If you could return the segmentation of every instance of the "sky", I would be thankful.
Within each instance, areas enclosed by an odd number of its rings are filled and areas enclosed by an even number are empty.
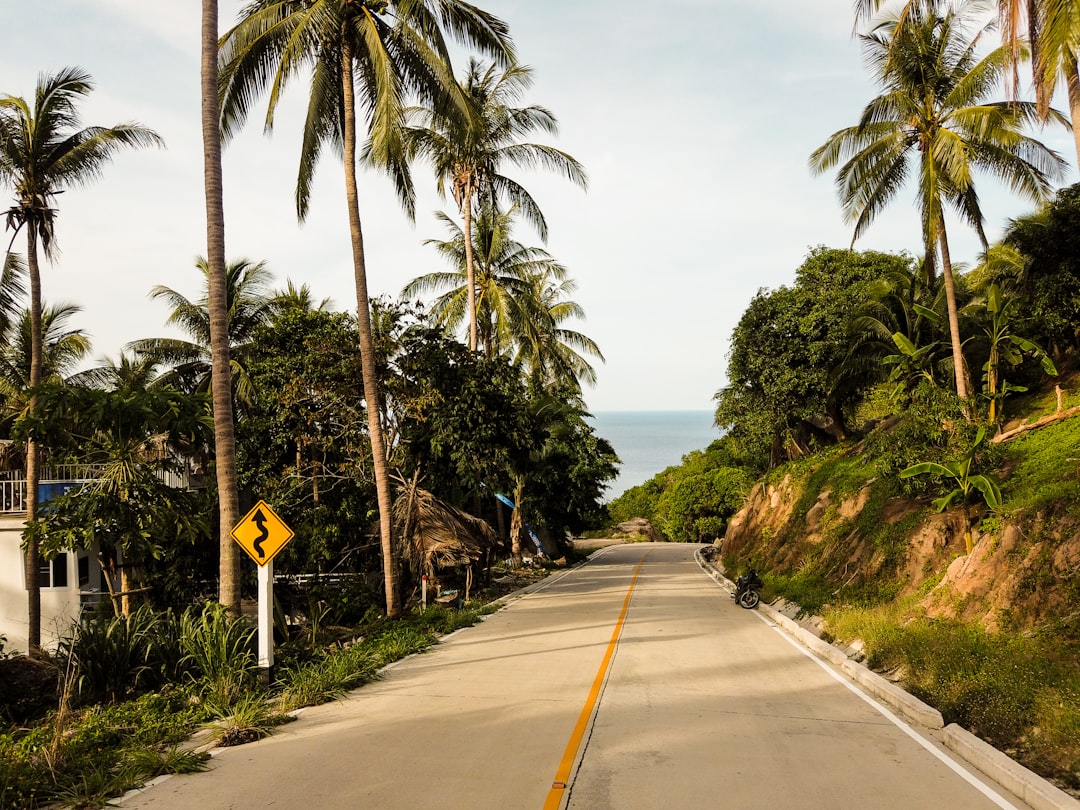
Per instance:
[[[590,176],[587,192],[552,174],[506,170],[533,193],[549,223],[548,251],[567,268],[587,319],[568,325],[592,337],[604,354],[597,385],[583,393],[590,410],[712,410],[714,393],[725,384],[725,359],[732,330],[756,291],[792,283],[796,269],[814,246],[847,247],[852,236],[837,202],[832,176],[812,176],[806,159],[834,131],[853,124],[875,91],[852,33],[852,0],[762,4],[756,0],[673,0],[659,7],[634,0],[549,1],[483,0],[480,5],[509,23],[521,62],[533,67],[535,82],[524,102],[544,105],[557,115],[559,134],[535,136],[576,156]],[[65,192],[58,200],[57,261],[42,268],[45,299],[83,307],[73,324],[92,336],[95,358],[116,358],[130,340],[171,335],[166,305],[147,296],[153,285],[164,284],[194,299],[201,293],[195,258],[206,253],[199,109],[199,3],[126,0],[0,0],[0,92],[32,99],[37,75],[75,64],[93,75],[97,87],[82,106],[84,126],[135,121],[161,134],[166,149],[120,152],[94,185]],[[293,199],[306,86],[298,82],[280,105],[270,137],[262,129],[265,100],[224,154],[227,257],[266,261],[281,288],[289,278],[343,310],[355,307],[341,166],[328,154],[320,166],[308,220],[298,226]],[[430,170],[420,163],[413,171],[418,197],[416,222],[407,221],[386,178],[366,170],[360,178],[370,294],[396,297],[411,278],[447,268],[425,240],[447,236],[434,211],[454,212],[454,203],[439,199]],[[902,194],[857,243],[858,248],[918,253],[919,227],[912,194]],[[985,179],[979,185],[991,241],[1009,220],[1033,209]],[[955,222],[950,231],[954,261],[974,264],[980,249],[974,235]],[[1061,129],[1039,134],[1045,143],[1072,159],[1072,135]],[[234,23],[243,2],[219,0],[222,29]],[[514,234],[520,242],[540,246],[539,238],[523,224]]]

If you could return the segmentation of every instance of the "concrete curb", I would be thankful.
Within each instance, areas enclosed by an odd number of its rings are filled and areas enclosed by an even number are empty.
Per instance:
[[[963,728],[952,723],[936,735],[944,745],[972,765],[988,775],[1005,788],[1037,810],[1080,810],[1080,802]]]
[[[840,649],[824,641],[773,607],[762,602],[757,608],[785,632],[816,655],[828,661],[871,694],[892,708],[906,720],[931,731],[934,737],[964,760],[1037,810],[1080,810],[1079,801],[956,724],[945,726],[941,713],[851,658]],[[735,587],[699,550],[695,555],[701,568],[730,593]]]

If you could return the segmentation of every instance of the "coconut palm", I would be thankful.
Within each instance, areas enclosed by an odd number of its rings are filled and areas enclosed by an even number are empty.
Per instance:
[[[227,280],[221,151],[218,44],[219,20],[217,0],[202,0],[200,56],[201,129],[204,157],[203,171],[207,245],[209,340],[212,364],[212,405],[215,435],[215,460],[219,516],[219,603],[237,615],[240,609],[240,551],[230,534],[240,517],[237,476],[228,325]]]
[[[140,391],[154,387],[160,375],[159,363],[155,358],[124,350],[117,359],[104,358],[99,365],[77,372],[67,379],[70,384],[79,387],[109,391],[121,390]]]
[[[333,306],[332,298],[326,297],[317,302],[309,285],[305,283],[298,286],[291,279],[287,279],[285,288],[274,292],[274,306],[276,314],[296,310],[307,312],[318,311],[330,311]]]
[[[43,304],[41,318],[43,343],[40,370],[41,383],[70,380],[78,365],[91,350],[90,340],[82,330],[70,326],[71,319],[83,310],[78,305],[63,303],[51,306]],[[24,405],[29,401],[26,395],[31,389],[30,382],[32,362],[32,314],[27,308],[12,322],[9,332],[4,335],[4,350],[0,354],[0,390],[6,397],[20,399]]]
[[[439,292],[430,310],[438,324],[455,330],[466,320],[468,290],[472,287],[477,293],[479,346],[488,358],[501,355],[515,360],[535,381],[549,383],[559,379],[580,390],[580,381],[595,383],[595,372],[581,354],[585,353],[604,360],[596,344],[584,335],[561,326],[566,319],[584,316],[580,306],[564,297],[576,288],[575,282],[566,278],[566,269],[541,248],[527,247],[510,237],[516,209],[503,213],[484,203],[474,222],[471,251],[475,262],[474,285],[468,283],[465,231],[444,212],[437,213],[452,236],[447,240],[426,240],[456,269],[427,274],[411,281],[401,295],[408,297]]]
[[[163,285],[152,287],[150,298],[167,302],[172,309],[166,323],[178,327],[189,335],[190,340],[170,338],[144,339],[130,343],[127,349],[171,368],[159,378],[159,382],[186,391],[212,391],[213,381],[209,290],[211,275],[207,261],[200,257],[195,264],[205,279],[203,296],[194,301],[173,289]],[[280,305],[269,287],[272,275],[265,263],[241,258],[226,265],[225,285],[226,322],[230,361],[230,376],[233,394],[238,404],[248,404],[254,394],[245,367],[245,361],[255,329],[271,320]]]
[[[539,206],[524,187],[502,173],[506,164],[529,168],[539,166],[559,172],[583,188],[587,187],[587,176],[578,161],[568,154],[551,146],[525,142],[519,140],[538,129],[555,135],[558,121],[549,110],[537,105],[522,107],[512,106],[532,83],[532,68],[515,64],[500,72],[496,65],[484,66],[472,59],[460,87],[468,103],[468,116],[450,115],[437,107],[412,109],[412,115],[423,124],[408,130],[409,144],[414,153],[427,156],[435,170],[439,192],[445,196],[448,188],[464,219],[470,349],[478,348],[478,307],[475,290],[475,265],[472,253],[472,222],[475,204],[481,195],[493,209],[497,198],[508,200],[536,227],[543,242],[547,237],[547,225]]]
[[[486,204],[474,219],[471,239],[466,239],[465,232],[446,212],[437,212],[436,216],[450,233],[447,240],[428,239],[423,243],[432,246],[451,266],[452,270],[430,273],[415,279],[404,288],[402,296],[411,297],[439,293],[431,308],[432,316],[439,325],[455,330],[464,324],[470,332],[474,326],[469,305],[469,290],[475,293],[475,306],[478,312],[476,327],[478,343],[470,348],[481,349],[488,358],[509,353],[515,341],[513,331],[515,298],[526,293],[528,275],[546,266],[558,279],[565,277],[565,268],[559,264],[543,249],[526,247],[512,238],[513,220],[516,208],[504,213]],[[470,255],[474,264],[471,284],[468,269]]]
[[[517,349],[515,360],[524,370],[536,388],[560,385],[570,386],[579,395],[581,381],[591,386],[597,383],[596,371],[584,356],[590,355],[603,362],[604,358],[597,344],[584,334],[565,327],[567,319],[584,318],[584,311],[580,305],[566,297],[577,289],[573,279],[560,279],[544,269],[530,274],[527,280],[530,293],[523,300],[528,306],[519,309]]]
[[[14,187],[15,204],[7,210],[6,225],[17,233],[25,226],[27,242],[26,259],[30,286],[31,352],[29,387],[35,390],[42,380],[41,295],[38,244],[48,259],[55,258],[56,195],[66,189],[85,185],[99,178],[107,161],[120,149],[160,145],[162,140],[151,130],[131,122],[109,127],[81,127],[77,104],[93,90],[92,78],[81,69],[70,67],[38,78],[33,106],[21,97],[0,94],[0,184]],[[40,593],[37,586],[38,548],[30,530],[27,545],[27,582],[29,594],[29,647],[34,650],[40,643]],[[32,526],[37,519],[38,448],[33,440],[27,445],[27,522]],[[36,402],[31,396],[30,408],[33,412]]]
[[[1080,73],[1078,69],[1078,54],[1080,50],[1080,3],[1075,0],[996,0],[1002,40],[1011,70],[1011,81],[1014,97],[1019,89],[1019,65],[1026,58],[1030,59],[1033,84],[1039,109],[1044,119],[1049,116],[1051,96],[1060,84],[1066,86],[1070,115],[1073,120],[1080,120]],[[856,22],[866,19],[882,5],[883,0],[858,0],[856,4]],[[943,5],[942,0],[908,0],[903,9],[918,8],[933,9]],[[1077,155],[1080,160],[1080,128],[1073,128]]]
[[[884,92],[867,105],[858,124],[835,132],[810,158],[811,169],[818,173],[838,167],[837,183],[845,216],[854,223],[853,244],[911,177],[916,181],[928,275],[934,276],[935,252],[939,251],[945,287],[957,394],[965,400],[968,394],[962,357],[955,288],[944,216],[946,204],[979,233],[985,247],[982,215],[973,180],[974,170],[982,169],[1005,181],[1014,191],[1038,202],[1049,197],[1051,180],[1061,176],[1065,165],[1060,156],[1023,132],[1023,127],[1037,120],[1036,105],[1024,102],[986,102],[1007,66],[1006,52],[1001,47],[981,59],[976,52],[983,29],[970,36],[964,31],[972,10],[970,3],[940,14],[920,7],[905,8],[906,17],[892,16],[871,33],[862,36],[866,58]]]
[[[254,0],[243,10],[240,22],[226,33],[220,42],[222,131],[227,138],[239,130],[259,95],[269,92],[266,128],[272,128],[277,104],[290,80],[303,73],[312,77],[296,192],[297,215],[302,222],[307,213],[314,170],[325,146],[342,155],[357,304],[357,322],[377,495],[388,616],[397,616],[397,567],[391,537],[391,490],[383,432],[379,419],[379,397],[364,245],[356,180],[358,100],[369,131],[365,151],[371,163],[389,172],[407,212],[413,212],[413,200],[404,145],[404,112],[408,93],[430,102],[452,99],[460,111],[465,107],[453,78],[445,32],[508,65],[514,59],[507,27],[500,19],[460,0]]]

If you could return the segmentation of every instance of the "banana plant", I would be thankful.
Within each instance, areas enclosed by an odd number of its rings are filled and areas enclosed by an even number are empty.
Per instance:
[[[965,532],[965,543],[968,554],[972,549],[972,515],[970,509],[972,497],[978,492],[986,506],[993,510],[999,509],[1002,502],[1000,486],[992,477],[984,474],[973,473],[972,469],[978,451],[986,436],[986,427],[979,427],[975,441],[959,460],[942,464],[934,462],[923,462],[912,465],[900,472],[900,478],[908,478],[922,474],[934,475],[953,483],[955,487],[934,501],[932,506],[941,513],[958,500],[963,504],[966,523]]]
[[[1034,342],[1011,332],[1016,324],[1015,311],[1019,303],[1019,298],[1004,299],[1000,284],[994,283],[988,288],[986,301],[977,308],[983,311],[985,319],[982,328],[988,347],[988,358],[983,367],[984,397],[990,401],[988,418],[992,424],[1001,419],[1001,410],[998,405],[1008,393],[1026,391],[1025,387],[1011,384],[1004,379],[1002,372],[1007,367],[1015,368],[1023,362],[1026,355],[1039,361],[1045,373],[1051,376],[1057,376],[1056,367],[1044,350]]]

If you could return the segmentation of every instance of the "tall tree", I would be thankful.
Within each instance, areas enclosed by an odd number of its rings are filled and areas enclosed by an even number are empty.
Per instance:
[[[165,338],[142,339],[132,342],[127,348],[172,368],[161,379],[161,383],[175,385],[179,390],[213,392],[211,312],[209,293],[211,272],[207,261],[201,258],[195,263],[205,280],[203,296],[194,300],[167,286],[157,284],[150,292],[150,298],[164,301],[170,305],[171,311],[166,323],[185,331],[191,339]],[[251,386],[246,374],[244,360],[256,329],[270,320],[281,304],[269,286],[272,276],[265,263],[241,259],[226,264],[224,285],[226,316],[226,333],[230,359],[230,380],[237,403],[248,403],[252,395]]]
[[[551,146],[525,142],[519,140],[537,130],[557,134],[557,120],[549,110],[537,105],[518,107],[512,106],[532,83],[532,68],[515,64],[501,72],[496,65],[484,66],[472,59],[460,87],[467,102],[467,115],[437,107],[413,109],[412,113],[423,125],[409,128],[409,145],[414,152],[427,156],[434,167],[440,193],[445,194],[448,188],[464,219],[464,242],[466,265],[470,349],[478,348],[478,319],[472,225],[475,204],[481,195],[494,210],[496,197],[505,197],[535,225],[543,241],[547,239],[547,225],[539,206],[524,187],[502,173],[505,163],[523,167],[542,166],[561,173],[583,188],[587,187],[587,176],[578,161],[568,154]]]
[[[228,313],[220,117],[218,45],[219,29],[217,0],[202,0],[201,49],[201,125],[204,154],[204,191],[206,218],[209,333],[212,364],[212,404],[215,432],[215,477],[217,482],[219,521],[219,602],[230,610],[240,613],[240,552],[230,534],[240,517],[236,465],[236,450],[228,328]]]
[[[479,345],[488,359],[501,355],[514,360],[539,383],[564,382],[580,390],[580,382],[595,383],[595,371],[583,355],[588,354],[603,360],[601,351],[589,337],[565,327],[565,320],[585,315],[579,305],[565,297],[577,287],[574,281],[566,277],[566,268],[541,248],[525,246],[511,237],[516,207],[504,213],[486,203],[481,205],[472,231],[473,285],[468,282],[466,239],[463,229],[442,211],[437,214],[451,233],[448,240],[427,240],[455,269],[423,275],[410,282],[401,293],[407,297],[438,292],[430,310],[439,325],[456,328],[466,321],[468,290],[475,289]]]
[[[1057,87],[1065,85],[1071,120],[1080,120],[1080,72],[1077,67],[1080,50],[1080,2],[1073,0],[996,0],[1000,31],[1011,71],[1012,92],[1015,97],[1019,90],[1019,66],[1024,59],[1030,59],[1032,80],[1040,113],[1044,119],[1049,117],[1051,99]],[[856,22],[865,20],[882,5],[883,0],[856,0]],[[943,4],[941,0],[908,0],[904,10],[914,7],[932,9]],[[1077,156],[1080,161],[1080,127],[1075,127],[1073,133]]]
[[[307,213],[315,167],[326,146],[343,156],[346,199],[357,303],[357,323],[379,511],[388,616],[398,616],[396,566],[391,535],[391,494],[383,429],[379,420],[379,391],[356,174],[358,121],[356,83],[360,82],[360,110],[367,118],[368,137],[365,152],[371,163],[389,172],[407,212],[413,212],[413,197],[404,144],[404,115],[408,93],[432,104],[454,101],[460,112],[466,108],[453,77],[445,32],[508,65],[513,61],[513,50],[506,25],[498,18],[459,0],[255,0],[242,11],[242,20],[222,37],[220,48],[223,134],[232,136],[243,124],[254,102],[265,90],[270,92],[265,127],[271,129],[277,105],[289,81],[299,74],[310,74],[311,83],[296,192],[297,213],[302,222]]]
[[[853,243],[912,176],[917,186],[917,203],[920,210],[927,271],[933,276],[935,254],[939,252],[946,295],[957,394],[964,400],[968,395],[959,328],[954,280],[945,223],[946,205],[977,231],[985,246],[983,218],[973,180],[974,170],[984,170],[1005,181],[1017,193],[1038,201],[1048,198],[1051,180],[1061,176],[1066,165],[1060,156],[1023,132],[1025,126],[1039,120],[1035,104],[1017,101],[987,102],[1007,67],[1007,55],[1002,47],[981,58],[977,51],[984,28],[970,37],[965,30],[975,7],[968,2],[942,12],[912,5],[881,23],[874,32],[862,36],[866,60],[883,92],[865,107],[858,125],[837,131],[810,158],[811,169],[819,174],[839,166],[836,182],[845,216],[855,224]]]
[[[26,258],[30,287],[31,346],[30,388],[33,392],[42,382],[42,321],[39,246],[47,259],[55,259],[56,195],[68,188],[83,186],[99,178],[106,163],[121,149],[163,144],[156,132],[131,122],[108,127],[95,126],[81,127],[77,104],[94,89],[90,75],[73,66],[38,77],[33,107],[21,97],[0,94],[0,183],[14,188],[15,204],[7,210],[6,225],[16,233],[25,226],[27,242]],[[31,651],[40,647],[40,591],[38,585],[39,554],[34,532],[29,530],[26,543],[26,578],[28,593],[28,643]],[[30,527],[38,520],[37,488],[40,460],[36,441],[27,442],[27,522]],[[35,411],[37,401],[31,395],[30,410]]]

